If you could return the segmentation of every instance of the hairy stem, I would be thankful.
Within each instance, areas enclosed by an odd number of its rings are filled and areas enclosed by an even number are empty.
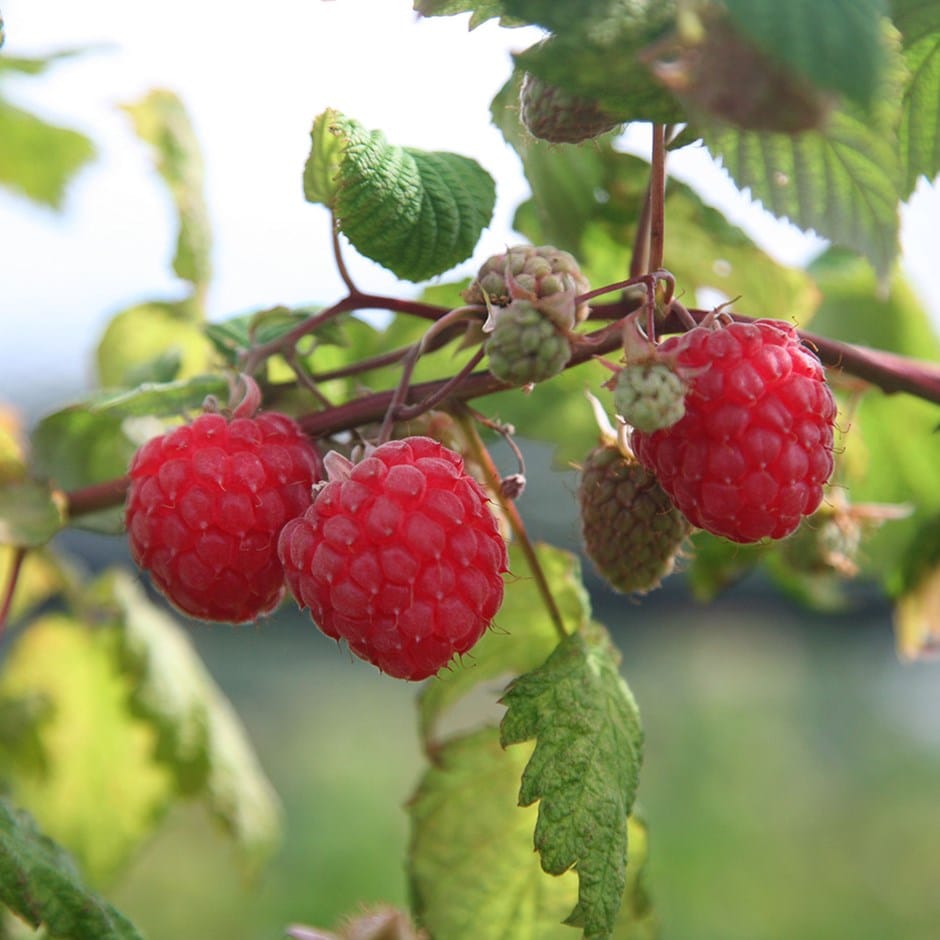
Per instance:
[[[663,267],[664,254],[665,211],[664,207],[666,174],[665,169],[665,127],[661,124],[654,124],[653,129],[650,185],[650,228],[649,271],[657,271]]]

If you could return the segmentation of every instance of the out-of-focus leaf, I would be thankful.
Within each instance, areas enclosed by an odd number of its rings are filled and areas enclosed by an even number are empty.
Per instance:
[[[179,229],[173,267],[179,277],[192,283],[197,301],[190,309],[194,314],[203,315],[202,303],[211,275],[211,227],[204,196],[203,167],[199,145],[185,108],[176,94],[164,89],[153,89],[138,101],[124,105],[123,110],[129,115],[138,136],[152,147],[157,169],[169,189],[178,215]]]
[[[192,322],[192,305],[153,301],[131,307],[116,314],[109,322],[97,346],[96,359],[100,384],[107,388],[132,388],[145,382],[167,382],[176,379],[187,379],[211,371],[214,358],[214,348],[199,324]]]
[[[903,44],[903,57],[909,76],[903,91],[901,124],[898,132],[903,170],[902,198],[908,198],[921,175],[931,182],[940,171],[940,109],[936,106],[940,96],[940,6],[920,0],[893,0],[894,23],[901,32]]]
[[[71,580],[70,574],[60,560],[48,550],[40,549],[33,549],[26,554],[22,561],[18,576],[9,617],[10,624],[15,623],[35,608],[67,587]],[[17,550],[9,546],[0,546],[0,585],[8,585]]]
[[[11,408],[7,408],[0,402],[0,484],[19,481],[27,476],[26,461],[22,424],[19,415]]]
[[[494,625],[474,647],[463,663],[441,671],[434,681],[425,687],[419,701],[420,728],[426,747],[433,747],[437,734],[437,725],[456,702],[481,683],[507,680],[541,665],[559,642],[559,634],[539,592],[530,566],[517,545],[510,548],[510,571],[507,577],[504,600]],[[590,618],[590,603],[580,575],[580,562],[576,555],[546,544],[539,544],[536,549],[540,565],[568,632],[577,631]]]
[[[175,620],[149,602],[142,590],[126,572],[111,569],[90,586],[85,600],[95,617],[113,631],[117,662],[131,685],[128,701],[135,714],[145,721],[155,738],[154,756],[171,775],[181,793],[201,797],[238,846],[247,872],[254,874],[268,858],[280,840],[280,803],[260,766],[236,712],[209,675],[187,637]]]
[[[544,871],[559,875],[575,867],[579,880],[578,903],[565,922],[583,928],[585,938],[609,938],[621,907],[626,882],[627,846],[627,823],[638,785],[643,739],[636,702],[618,670],[619,659],[604,629],[596,624],[565,639],[541,667],[514,680],[502,701],[508,708],[499,728],[503,746],[536,739],[536,746],[523,774],[519,802],[523,807],[540,802],[534,840]]]
[[[47,485],[35,480],[17,482],[0,485],[0,544],[30,548],[43,545],[65,525],[65,506],[62,494],[52,489]]]
[[[0,901],[35,929],[44,925],[47,937],[65,940],[144,940],[134,926],[119,912],[84,884],[70,856],[57,844],[45,835],[27,813],[11,804],[6,798],[0,798]]]
[[[733,585],[759,564],[766,549],[766,543],[759,543],[743,545],[703,532],[696,532],[691,541],[692,545],[686,573],[691,589],[698,600],[706,602],[712,600],[723,590]]]
[[[495,202],[495,181],[476,161],[453,153],[423,151],[391,145],[379,131],[369,132],[354,120],[332,110],[327,113],[328,130],[340,143],[335,191],[330,203],[342,231],[358,251],[407,280],[422,281],[448,270],[471,255],[484,227],[490,222]]]
[[[703,136],[711,154],[720,160],[739,187],[747,190],[770,212],[866,256],[880,275],[888,274],[898,254],[899,208],[901,172],[897,151],[888,137],[868,120],[843,110],[832,114],[824,132],[810,131],[796,136],[710,127]]]
[[[0,184],[33,201],[57,210],[62,209],[68,184],[76,174],[95,157],[95,147],[86,136],[74,130],[49,123],[15,106],[0,98],[0,139],[3,143],[0,149]]]
[[[503,6],[502,0],[414,0],[414,11],[425,17],[458,15],[470,11],[469,29],[473,29],[490,19],[498,18],[502,26],[514,26],[525,25],[525,21],[506,16]]]
[[[5,663],[0,680],[0,697],[17,699],[39,694],[49,701],[53,714],[42,723],[40,739],[48,760],[47,772],[38,774],[32,764],[14,758],[2,769],[15,798],[35,815],[44,829],[76,855],[87,875],[98,883],[110,877],[151,831],[172,797],[172,781],[166,770],[154,762],[155,735],[153,729],[130,713],[128,703],[131,687],[128,677],[116,669],[112,632],[95,630],[69,616],[50,615],[32,623],[18,638]]]
[[[774,0],[721,0],[733,24],[773,56],[807,77],[815,85],[842,93],[865,108],[869,105],[877,91],[886,66],[881,28],[882,20],[888,13],[886,0],[788,0],[784,4]]]
[[[36,477],[47,480],[58,489],[68,491],[115,479],[125,475],[131,459],[140,442],[130,438],[120,417],[110,414],[93,414],[84,403],[69,406],[42,419],[33,430],[31,437],[33,473]],[[123,530],[123,507],[115,507],[81,516],[71,521],[71,525],[115,534]]]
[[[87,406],[90,413],[121,418],[146,416],[165,417],[178,416],[200,408],[207,397],[212,396],[222,400],[226,399],[230,390],[228,380],[222,375],[201,375],[190,379],[163,383],[147,383],[130,390],[114,393],[105,393],[94,398]]]
[[[895,632],[898,654],[904,660],[908,661],[940,655],[940,514],[927,519],[908,547],[904,561],[902,578],[895,610]]]
[[[518,780],[532,747],[501,749],[497,728],[485,727],[464,737],[452,739],[440,747],[409,805],[412,831],[408,865],[415,914],[433,936],[455,940],[566,940],[576,935],[561,923],[577,900],[577,878],[572,871],[555,878],[544,873],[532,848],[532,832],[537,820],[534,807],[517,807]]]

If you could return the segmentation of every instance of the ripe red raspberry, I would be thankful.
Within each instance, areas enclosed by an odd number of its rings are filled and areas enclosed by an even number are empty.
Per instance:
[[[284,575],[275,547],[282,526],[310,505],[313,484],[320,479],[320,462],[316,450],[292,418],[270,412],[229,421],[219,414],[205,414],[144,444],[132,459],[125,517],[131,554],[138,565],[150,573],[153,583],[177,608],[198,619],[235,623],[248,622],[272,611],[284,595]]]
[[[759,320],[748,323],[735,323],[719,328],[700,327],[662,343],[662,353],[676,352],[678,369],[689,385],[683,418],[669,427],[650,433],[633,431],[631,442],[638,459],[655,473],[666,492],[693,525],[736,542],[752,542],[768,536],[779,540],[795,530],[804,516],[814,512],[823,498],[823,487],[832,472],[833,423],[837,409],[818,358],[802,345],[795,329],[781,321]]]
[[[482,487],[464,470],[462,457],[430,438],[418,436],[382,444],[344,476],[326,483],[302,517],[287,524],[280,536],[279,551],[291,593],[324,633],[335,639],[345,639],[353,653],[392,676],[416,681],[434,674],[456,654],[466,653],[479,639],[500,607],[503,595],[502,572],[507,570],[507,551]]]

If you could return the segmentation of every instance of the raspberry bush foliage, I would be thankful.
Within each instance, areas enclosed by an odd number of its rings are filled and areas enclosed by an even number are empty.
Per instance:
[[[158,90],[123,108],[130,129],[149,145],[179,222],[173,271],[189,289],[184,299],[155,298],[115,314],[97,341],[98,390],[21,427],[9,401],[0,412],[0,617],[8,634],[0,670],[0,891],[9,936],[31,924],[52,937],[104,940],[142,935],[106,898],[107,887],[182,798],[199,798],[233,840],[248,874],[263,871],[286,821],[244,726],[203,665],[190,638],[217,623],[265,636],[276,614],[294,610],[379,682],[413,682],[422,761],[407,809],[409,910],[352,911],[339,925],[270,924],[292,938],[656,938],[660,927],[645,858],[656,847],[656,823],[639,810],[645,730],[629,683],[644,663],[621,660],[617,639],[648,594],[685,579],[703,602],[752,571],[808,606],[839,604],[852,580],[873,586],[894,603],[897,652],[904,661],[923,658],[940,644],[940,486],[940,340],[898,269],[900,207],[940,173],[940,6],[905,0],[618,2],[555,3],[544,0],[415,0],[422,17],[457,16],[495,28],[537,25],[544,37],[514,55],[489,116],[521,163],[531,192],[515,213],[516,245],[486,240],[500,184],[471,156],[411,147],[333,108],[312,117],[309,158],[297,171],[298,190],[332,232],[341,296],[206,320],[212,239],[196,137],[178,97]],[[693,188],[668,177],[670,152],[703,147],[769,212],[828,239],[828,247],[804,270],[776,263]],[[0,102],[11,133],[0,136],[0,183],[41,204],[59,206],[69,180],[95,155],[90,140]],[[556,547],[529,537],[525,458],[533,441],[553,449],[553,469],[578,471],[570,502],[581,543]],[[60,546],[67,528],[127,539],[129,563],[88,579]],[[623,622],[609,630],[592,617],[581,555],[623,600]],[[351,276],[345,259],[355,252],[392,272],[401,290],[380,295]],[[0,51],[0,76],[35,74],[53,63]],[[483,722],[455,732],[452,714],[482,697],[490,707]],[[649,143],[640,157],[623,146],[626,126]],[[451,76],[455,108],[465,78]],[[358,703],[332,700],[337,716]]]

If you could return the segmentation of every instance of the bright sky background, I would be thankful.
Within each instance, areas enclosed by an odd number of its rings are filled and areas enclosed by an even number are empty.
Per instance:
[[[0,189],[0,400],[20,404],[32,417],[88,384],[92,350],[110,315],[140,300],[179,297],[183,289],[169,272],[176,230],[168,198],[155,177],[149,155],[116,105],[139,98],[152,87],[169,87],[183,97],[204,151],[209,209],[214,231],[214,280],[208,303],[212,319],[274,304],[330,302],[343,292],[331,258],[327,212],[304,202],[300,182],[313,117],[333,106],[402,145],[459,152],[475,157],[498,181],[497,213],[475,256],[457,271],[468,273],[490,254],[515,241],[508,221],[527,189],[516,157],[489,122],[488,103],[511,72],[510,51],[525,48],[539,35],[535,30],[505,30],[492,23],[468,33],[466,16],[418,21],[408,0],[269,0],[265,3],[161,0],[160,4],[105,0],[5,0],[2,5],[9,55],[42,54],[66,47],[106,44],[108,48],[59,65],[45,77],[6,81],[7,94],[51,120],[84,130],[99,146],[99,159],[74,182],[62,214],[44,211]],[[690,182],[781,261],[802,264],[822,243],[774,220],[739,195],[703,151],[688,149],[672,157],[669,171]],[[933,235],[940,202],[936,191],[923,185],[904,216],[905,265],[940,324],[940,268]],[[347,260],[362,287],[403,294],[417,291],[350,252]],[[645,140],[629,135],[629,149],[645,148]]]

